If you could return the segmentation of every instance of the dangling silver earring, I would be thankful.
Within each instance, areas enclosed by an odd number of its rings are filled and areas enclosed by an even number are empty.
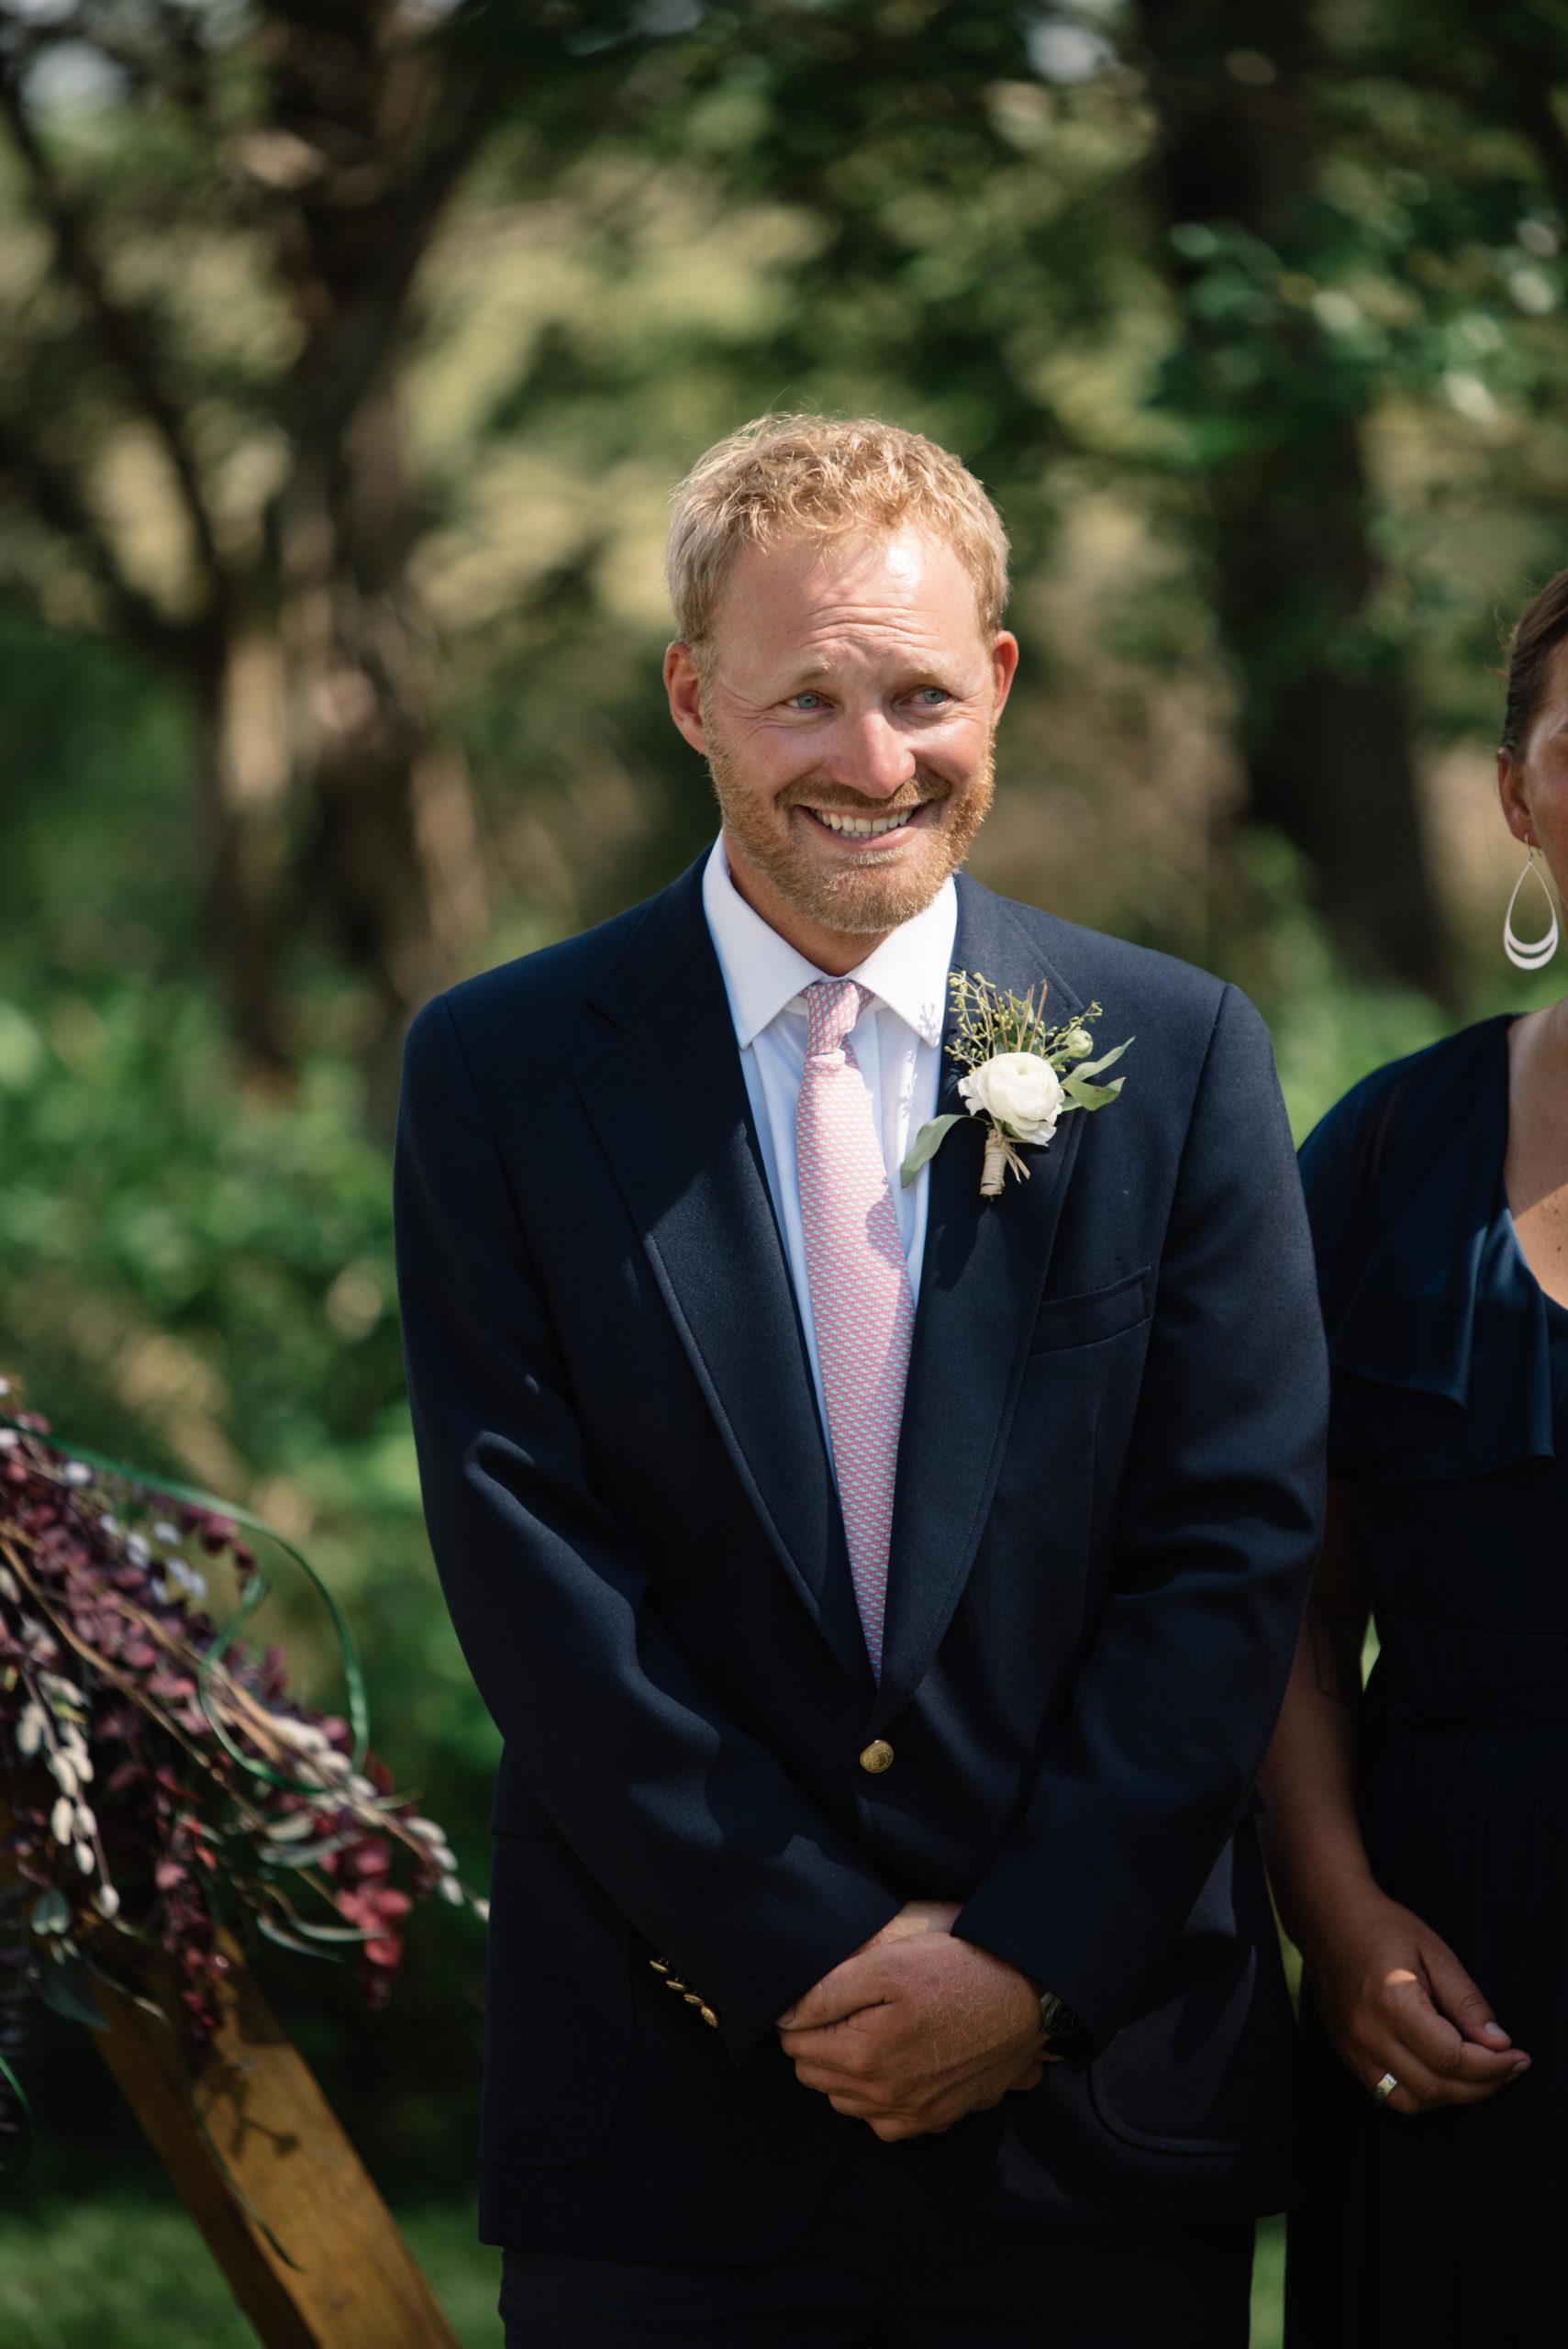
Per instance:
[[[1544,967],[1554,956],[1559,941],[1559,924],[1552,893],[1543,874],[1536,868],[1534,843],[1529,846],[1527,859],[1510,897],[1502,932],[1505,950],[1514,965],[1531,972]],[[1520,941],[1513,928],[1512,918],[1518,893],[1526,878],[1533,874],[1548,901],[1550,927],[1540,940],[1530,942]]]

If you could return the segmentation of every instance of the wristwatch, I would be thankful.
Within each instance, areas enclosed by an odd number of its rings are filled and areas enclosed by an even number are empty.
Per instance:
[[[1071,2069],[1080,2069],[1093,2052],[1089,2032],[1073,2010],[1054,1992],[1047,1990],[1040,1994],[1040,2004],[1041,2023],[1049,2043],[1051,2053],[1065,2061]]]

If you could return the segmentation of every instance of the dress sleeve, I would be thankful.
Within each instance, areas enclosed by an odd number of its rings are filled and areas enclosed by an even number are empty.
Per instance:
[[[1507,1129],[1507,1021],[1485,1021],[1361,1080],[1308,1135],[1298,1154],[1312,1236],[1331,1372],[1329,1474],[1381,1481],[1443,1481],[1489,1472],[1516,1459],[1551,1453],[1550,1362],[1543,1308],[1533,1284],[1522,1279],[1500,1179]]]

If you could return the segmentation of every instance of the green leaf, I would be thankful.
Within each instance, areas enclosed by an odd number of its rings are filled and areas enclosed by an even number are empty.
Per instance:
[[[312,1944],[273,1922],[267,1915],[258,1912],[255,1920],[259,1930],[266,1937],[279,1945],[295,1952],[329,1962],[339,1962],[333,1952]]]
[[[951,1128],[965,1121],[965,1112],[947,1114],[926,1122],[919,1130],[913,1146],[902,1163],[900,1171],[902,1186],[907,1186],[933,1156]]]
[[[378,1936],[375,1930],[341,1926],[317,1925],[297,1918],[294,1920],[295,1929],[314,1942],[351,1943],[362,1943]]]
[[[309,1844],[290,1843],[276,1851],[269,1850],[264,1843],[259,1847],[257,1855],[260,1865],[300,1869],[314,1864],[332,1854],[340,1852],[359,1839],[357,1829],[354,1834],[331,1836]]]
[[[1082,1078],[1092,1078],[1114,1063],[1136,1039],[1130,1036],[1122,1043],[1096,1060],[1084,1063],[1074,1071],[1075,1075]]]
[[[1126,1080],[1118,1078],[1104,1087],[1088,1082],[1081,1072],[1063,1078],[1063,1091],[1073,1105],[1087,1110],[1095,1110],[1117,1099]]]
[[[125,1984],[90,1958],[83,1958],[89,1975],[102,1981],[121,1998],[126,1998],[161,2021],[167,2022],[169,2019],[162,2006],[151,1998],[128,1989]],[[138,1937],[150,1943],[153,1937],[144,1934]]]
[[[269,1822],[266,1831],[267,1839],[273,1842],[283,1842],[318,1832],[323,1821],[320,1814],[308,1809],[286,1815],[275,1823]]]
[[[87,1970],[77,1958],[67,1957],[41,1967],[36,1978],[39,1995],[43,2003],[64,2019],[100,2031],[107,2029],[106,2021],[93,1992]]]
[[[72,1913],[71,1906],[59,1887],[51,1885],[43,1889],[33,1903],[30,1913],[31,1929],[37,1935],[65,1932],[70,1923]]]

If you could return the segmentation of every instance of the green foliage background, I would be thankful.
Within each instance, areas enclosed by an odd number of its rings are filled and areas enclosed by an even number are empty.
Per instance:
[[[1354,0],[1313,11],[1314,193],[1277,245],[1225,218],[1165,224],[1150,195],[1157,125],[1135,9],[940,8],[908,6],[614,10],[558,10],[562,39],[517,35],[527,70],[477,150],[421,267],[395,363],[418,521],[410,564],[439,648],[430,727],[471,778],[492,896],[474,964],[529,950],[661,885],[712,836],[706,786],[662,713],[660,552],[668,485],[713,437],[770,406],[875,409],[949,440],[986,477],[1015,536],[1024,674],[1003,735],[1000,800],[973,864],[995,885],[1201,961],[1247,987],[1268,1016],[1298,1132],[1365,1069],[1468,1017],[1551,994],[1506,972],[1496,936],[1515,863],[1491,796],[1500,621],[1565,557],[1561,170],[1551,130],[1507,117],[1462,11]],[[20,516],[0,551],[0,1361],[63,1434],[247,1501],[303,1545],[345,1601],[365,1655],[376,1747],[447,1829],[476,1887],[495,1742],[450,1637],[421,1527],[398,1350],[385,1146],[365,1119],[366,976],[302,896],[278,955],[297,1052],[291,1083],[263,1083],[234,1051],[206,931],[210,883],[191,707]],[[1369,978],[1345,960],[1309,863],[1248,808],[1235,668],[1216,614],[1216,484],[1265,440],[1309,437],[1330,413],[1353,417],[1370,481],[1373,586],[1334,658],[1405,678],[1433,880],[1451,941],[1447,1001]],[[57,123],[72,171],[112,210],[116,266],[164,321],[241,530],[284,433],[268,387],[288,329],[248,239],[205,209],[200,142],[111,98]],[[467,2193],[476,2111],[483,1953],[470,1918],[418,1919],[392,2012],[368,2021],[339,1975],[263,1954],[258,1967],[387,2191],[411,2210]],[[128,2348],[136,2331],[139,2149],[84,2042],[57,2026],[33,2080],[45,2138],[0,2275],[7,2341]],[[95,475],[148,581],[178,597],[179,529],[137,433],[106,410],[94,426]],[[22,173],[0,161],[0,306],[38,277],[38,228]],[[285,1581],[271,1610],[306,1688],[333,1698],[324,1627]],[[42,2245],[120,2281],[75,2314],[45,2309],[36,2280]],[[472,2341],[494,2339],[481,2286],[438,2208],[429,2237]],[[1311,649],[1314,615],[1284,613],[1270,655],[1285,670]],[[1551,79],[1544,11],[1501,10]],[[0,365],[0,406],[56,395]],[[227,2340],[193,2284],[189,2339]],[[1275,17],[1259,7],[1248,57],[1268,61]],[[68,2221],[61,2198],[115,2194]]]

